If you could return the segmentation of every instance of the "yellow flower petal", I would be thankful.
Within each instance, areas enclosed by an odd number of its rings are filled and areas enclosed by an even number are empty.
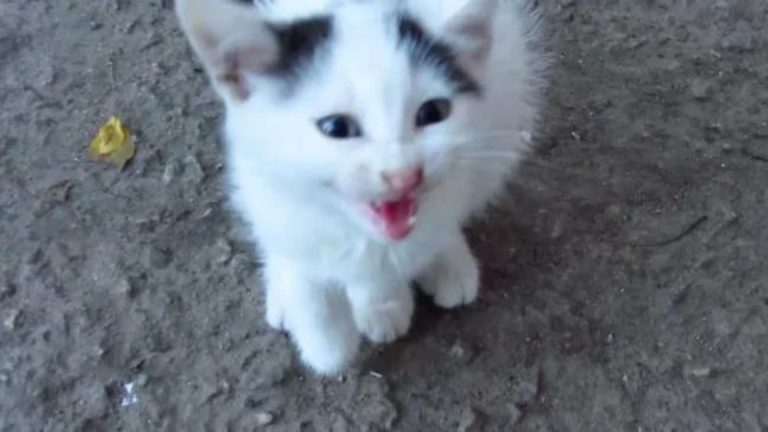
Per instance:
[[[125,165],[135,154],[135,146],[132,141],[131,136],[129,131],[117,117],[112,116],[100,129],[97,135],[90,144],[89,153],[93,159],[110,162],[122,169]]]

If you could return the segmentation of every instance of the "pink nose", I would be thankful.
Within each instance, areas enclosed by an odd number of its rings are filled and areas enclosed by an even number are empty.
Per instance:
[[[420,166],[419,167],[411,168],[381,173],[385,182],[393,191],[405,194],[411,192],[417,188],[422,184],[424,179],[423,170]]]

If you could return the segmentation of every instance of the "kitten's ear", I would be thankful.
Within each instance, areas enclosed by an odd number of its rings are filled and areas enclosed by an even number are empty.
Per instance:
[[[461,55],[478,60],[484,59],[490,48],[492,42],[493,24],[493,18],[498,6],[498,0],[461,0],[454,3],[456,7],[441,27],[441,37],[448,41],[458,50]]]
[[[248,79],[249,75],[263,71],[276,61],[279,51],[276,37],[254,7],[235,3],[230,0],[176,0],[176,10],[181,26],[208,73],[215,88],[224,99],[232,101],[242,101],[248,98],[252,90]]]

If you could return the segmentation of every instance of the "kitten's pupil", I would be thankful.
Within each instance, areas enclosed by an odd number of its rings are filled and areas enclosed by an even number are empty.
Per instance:
[[[448,118],[450,116],[452,107],[450,100],[443,98],[439,98],[430,100],[424,103],[419,109],[416,116],[416,127],[422,127],[441,122]]]
[[[362,132],[360,127],[354,118],[347,115],[332,115],[320,119],[317,123],[319,130],[326,136],[337,139],[346,139],[361,136]]]

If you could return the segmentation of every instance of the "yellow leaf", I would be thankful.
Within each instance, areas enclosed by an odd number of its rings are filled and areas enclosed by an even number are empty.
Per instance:
[[[132,159],[135,153],[135,146],[133,142],[129,131],[117,117],[113,116],[100,128],[97,136],[93,140],[90,146],[89,153],[91,157],[97,160],[110,162],[122,169],[129,160]]]

